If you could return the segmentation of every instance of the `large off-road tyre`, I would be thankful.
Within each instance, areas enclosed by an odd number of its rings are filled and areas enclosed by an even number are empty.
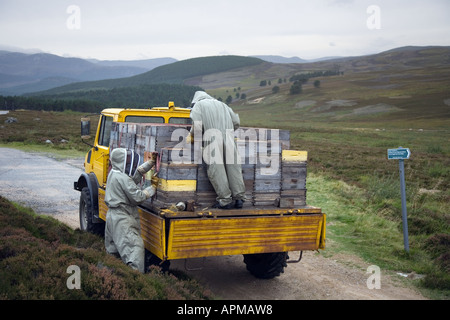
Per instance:
[[[253,275],[258,278],[265,279],[271,279],[278,276],[284,272],[284,268],[287,266],[287,262],[288,257],[287,252],[280,252],[278,253],[249,254],[244,254],[244,262],[246,265],[248,271]]]
[[[79,209],[80,229],[100,236],[104,238],[105,227],[105,222],[98,223],[94,223],[92,218],[94,213],[92,209],[92,201],[88,187],[84,187],[81,191]]]

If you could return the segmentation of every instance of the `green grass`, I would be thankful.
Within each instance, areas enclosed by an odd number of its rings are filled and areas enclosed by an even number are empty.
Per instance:
[[[83,158],[86,154],[85,150],[82,151],[74,149],[66,148],[60,148],[50,145],[44,144],[46,145],[38,144],[29,144],[22,142],[13,142],[9,143],[0,143],[0,148],[12,148],[26,152],[30,152],[42,154],[46,155],[50,157],[58,159],[79,158]]]
[[[424,295],[436,299],[450,299],[450,284],[448,248],[450,241],[448,230],[449,221],[444,221],[436,215],[427,221],[418,221],[417,217],[426,218],[412,211],[409,215],[409,232],[410,250],[408,254],[404,249],[404,242],[400,218],[401,210],[396,200],[391,198],[396,191],[393,187],[381,194],[378,201],[367,198],[367,190],[330,178],[325,175],[309,174],[307,183],[308,193],[308,204],[320,207],[327,215],[327,246],[324,253],[328,257],[339,252],[349,252],[361,257],[368,263],[378,265],[384,271],[421,274],[427,276],[415,283]],[[384,187],[387,182],[382,180],[379,187]],[[381,201],[386,203],[380,208]],[[375,187],[377,191],[381,188]],[[392,208],[388,209],[391,204]]]
[[[26,151],[30,151],[55,154],[61,157],[83,157],[90,148],[82,142],[80,134],[80,119],[86,114],[68,111],[62,112],[52,112],[28,110],[19,110],[17,111],[11,111],[5,115],[0,115],[0,145],[7,147],[12,147]],[[98,116],[91,116],[91,122],[93,127],[90,134],[94,134],[95,127],[98,121]],[[4,123],[8,117],[13,117],[18,120],[14,123]],[[50,145],[47,140],[51,141]]]

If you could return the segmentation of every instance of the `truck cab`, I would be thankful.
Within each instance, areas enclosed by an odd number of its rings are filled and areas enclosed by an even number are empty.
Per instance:
[[[98,234],[103,236],[107,208],[103,201],[109,169],[110,137],[113,122],[145,123],[164,124],[191,124],[190,113],[190,109],[175,107],[174,102],[169,102],[167,107],[160,107],[149,109],[130,109],[114,108],[104,109],[101,113],[95,133],[94,143],[86,154],[84,164],[85,171],[74,184],[74,189],[81,192],[80,203],[80,229]],[[81,119],[82,125],[82,139],[86,139],[90,138],[90,119],[86,117]]]
[[[190,109],[181,108],[175,107],[173,102],[170,102],[168,107],[164,107],[149,109],[117,109],[119,108],[104,109],[101,114],[97,128],[93,148],[87,153],[84,164],[86,173],[93,173],[98,181],[100,187],[104,188],[106,185],[106,180],[108,171],[110,135],[113,122],[146,123],[151,123],[160,124],[164,123],[169,124],[190,124],[191,120],[189,117],[190,113]]]

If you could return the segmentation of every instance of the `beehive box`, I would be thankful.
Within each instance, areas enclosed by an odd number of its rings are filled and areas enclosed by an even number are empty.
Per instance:
[[[202,147],[200,143],[186,145],[183,140],[191,127],[183,125],[120,123],[114,123],[112,127],[110,145],[111,149],[121,147],[133,150],[147,160],[151,152],[159,152],[158,171],[159,182],[156,195],[146,204],[166,209],[180,201],[194,200],[197,207],[201,209],[211,207],[215,202],[217,196],[207,176],[207,166],[202,159]],[[246,190],[244,208],[255,207],[296,207],[306,205],[306,176],[307,152],[289,150],[290,146],[290,132],[285,130],[258,128],[240,128],[235,133],[237,147],[240,157],[244,182]]]

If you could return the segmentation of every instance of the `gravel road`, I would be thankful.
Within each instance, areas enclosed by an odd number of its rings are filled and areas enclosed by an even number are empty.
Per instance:
[[[79,227],[78,209],[79,193],[73,189],[73,182],[77,180],[80,175],[83,171],[83,159],[72,159],[59,161],[41,154],[29,153],[13,149],[4,148],[0,148],[0,195],[25,206],[30,207],[40,214],[48,214],[74,228]]]
[[[269,280],[256,279],[246,271],[242,256],[211,257],[204,259],[189,260],[186,265],[191,269],[202,266],[202,270],[186,272],[210,289],[217,298],[239,300],[279,300],[292,300],[331,299],[336,300],[390,300],[394,299],[411,300],[425,299],[424,297],[410,287],[395,274],[381,271],[381,289],[368,289],[367,281],[370,276],[367,272],[368,264],[355,256],[336,253],[327,258],[323,254],[312,252],[305,252],[301,263],[289,264],[282,276]],[[0,148],[0,195],[25,206],[33,208],[37,213],[50,215],[73,228],[79,228],[78,208],[79,192],[73,190],[73,184],[83,170],[83,159],[56,160],[41,154],[28,153],[8,148]],[[171,268],[184,270],[184,261],[171,261]],[[333,254],[333,243],[328,241],[326,251]],[[292,258],[297,257],[298,253],[291,253]],[[407,278],[408,282],[414,281]]]

